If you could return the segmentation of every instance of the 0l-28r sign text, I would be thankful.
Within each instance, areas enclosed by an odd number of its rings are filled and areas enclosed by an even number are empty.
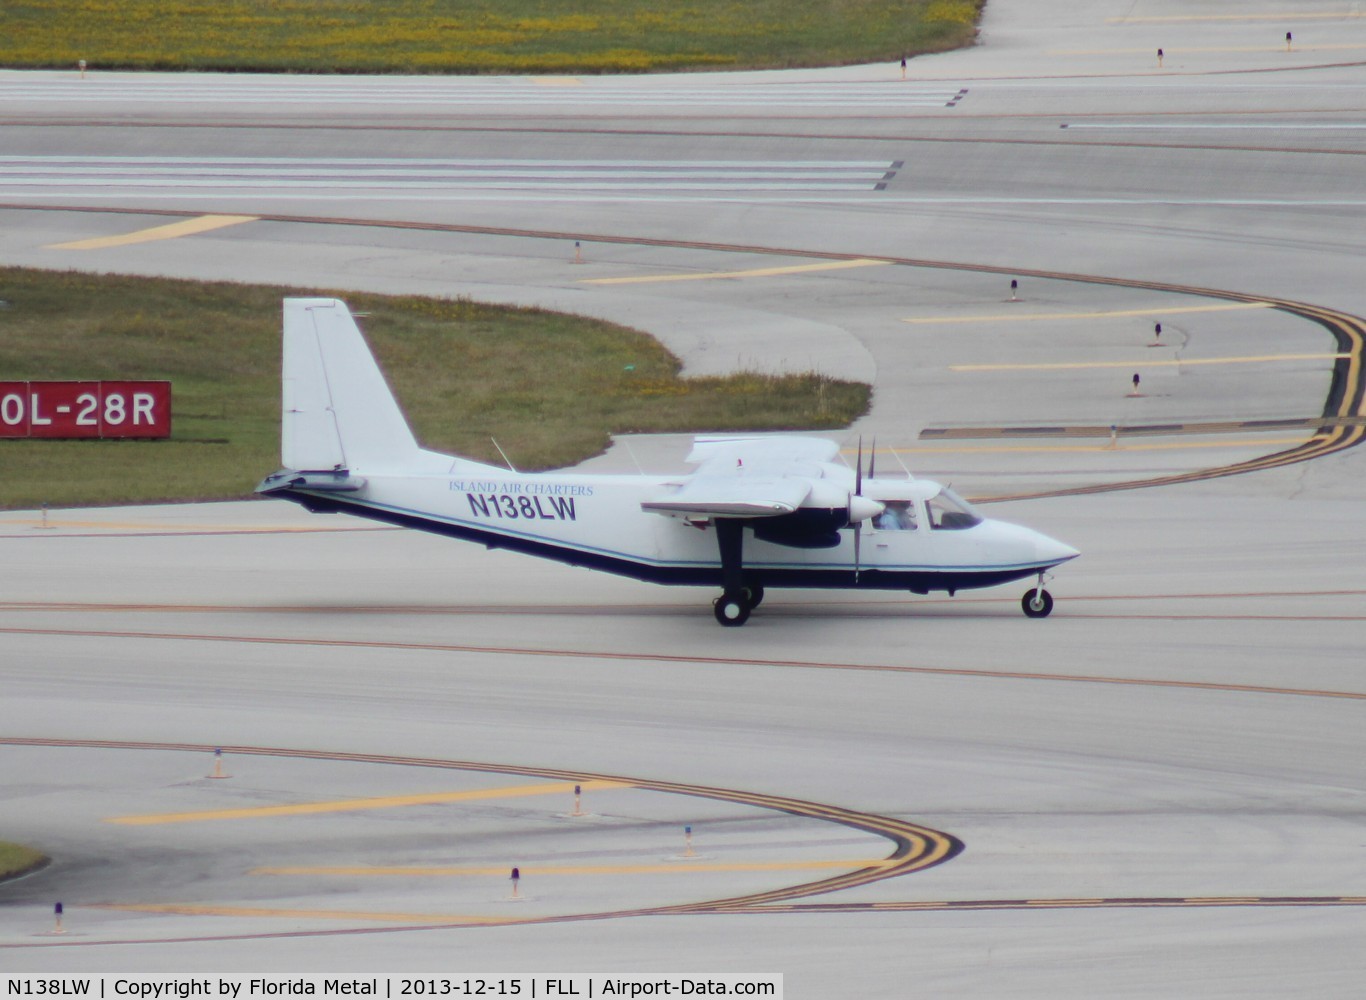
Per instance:
[[[167,381],[0,381],[0,438],[168,438],[171,433],[171,383]]]

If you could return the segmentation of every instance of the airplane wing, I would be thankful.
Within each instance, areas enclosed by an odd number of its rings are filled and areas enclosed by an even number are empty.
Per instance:
[[[811,481],[801,478],[779,478],[764,476],[718,475],[696,474],[684,481],[676,490],[642,502],[641,507],[644,511],[684,517],[764,517],[793,513],[811,491]]]
[[[720,469],[744,468],[753,471],[759,468],[782,467],[797,463],[819,463],[833,460],[839,453],[839,443],[823,438],[788,437],[698,436],[694,440],[694,446],[686,461],[700,466],[699,473]]]
[[[640,505],[644,511],[676,516],[743,518],[771,517],[793,513],[813,494],[825,474],[820,464],[838,455],[839,444],[822,438],[782,437],[717,437],[697,437],[687,461],[699,465],[697,472]],[[838,490],[841,501],[845,491]]]

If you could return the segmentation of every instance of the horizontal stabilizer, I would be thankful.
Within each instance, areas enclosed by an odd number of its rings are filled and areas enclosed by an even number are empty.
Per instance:
[[[318,472],[299,473],[288,470],[283,470],[267,477],[258,487],[256,492],[264,494],[290,489],[304,489],[316,492],[357,492],[364,488],[367,481],[363,478],[352,476],[343,472],[334,473]]]

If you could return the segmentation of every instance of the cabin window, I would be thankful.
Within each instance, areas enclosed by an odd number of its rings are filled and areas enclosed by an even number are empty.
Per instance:
[[[980,523],[982,519],[975,512],[968,503],[946,488],[934,497],[927,501],[927,509],[932,529],[938,530],[960,530],[972,527]]]
[[[877,529],[892,531],[915,530],[917,526],[917,519],[914,504],[908,500],[891,500],[884,501],[885,505],[884,511],[875,518],[874,525]]]

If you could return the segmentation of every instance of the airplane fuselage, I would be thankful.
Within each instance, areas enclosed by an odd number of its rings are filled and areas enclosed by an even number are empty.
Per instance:
[[[558,474],[522,474],[481,466],[442,476],[367,476],[359,489],[317,491],[287,486],[269,491],[273,496],[292,500],[316,512],[341,512],[661,584],[711,586],[722,582],[715,530],[710,525],[677,517],[641,515],[641,504],[675,481],[665,477]],[[1028,528],[989,519],[961,528],[937,528],[918,497],[906,501],[918,505],[915,529],[883,530],[870,522],[830,534],[835,545],[817,548],[767,541],[745,531],[743,551],[744,574],[768,587],[847,588],[932,592],[986,587],[1030,577],[1072,556],[1075,552]],[[937,491],[935,484],[915,481],[921,494]],[[854,531],[862,532],[856,562]]]

